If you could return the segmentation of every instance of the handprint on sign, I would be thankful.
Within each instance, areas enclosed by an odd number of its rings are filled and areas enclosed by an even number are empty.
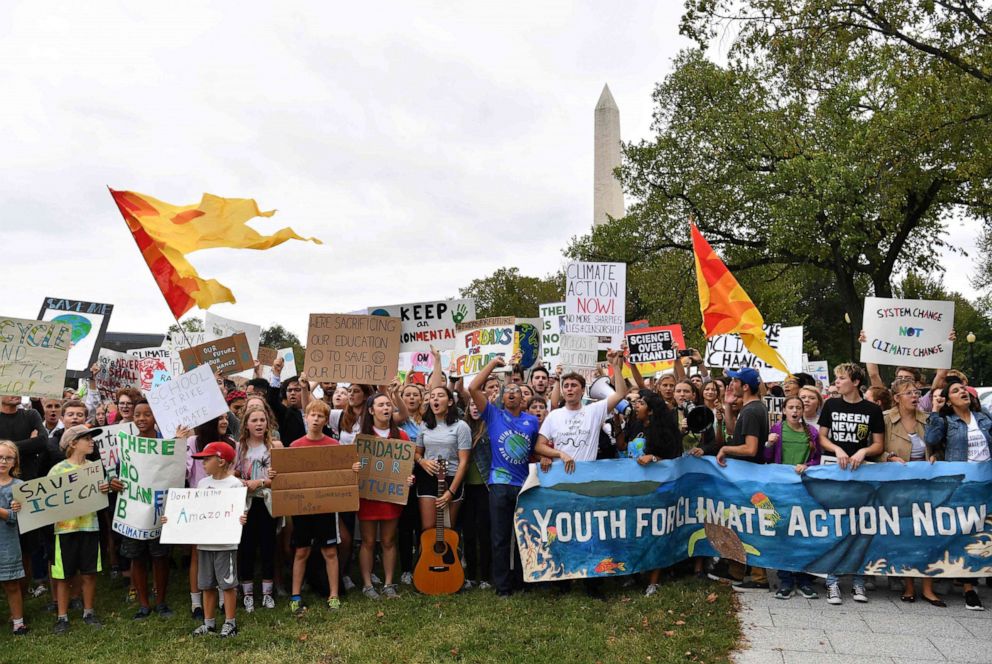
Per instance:
[[[466,316],[468,312],[467,307],[463,304],[459,304],[452,313],[452,318],[455,324],[459,324],[463,321]]]

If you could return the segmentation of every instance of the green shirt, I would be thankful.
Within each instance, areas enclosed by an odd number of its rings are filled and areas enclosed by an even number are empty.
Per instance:
[[[781,436],[782,444],[782,464],[791,465],[803,464],[808,460],[810,452],[808,434],[805,428],[800,431],[795,431],[788,424],[783,423]]]
[[[56,535],[77,532],[99,532],[99,526],[96,512],[92,512],[69,519],[58,521],[54,524],[54,531]],[[63,460],[51,468],[48,474],[49,476],[72,472],[82,466],[73,464],[68,460]]]

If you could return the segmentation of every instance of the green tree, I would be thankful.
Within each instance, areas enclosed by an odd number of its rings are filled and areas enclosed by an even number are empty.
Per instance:
[[[294,356],[297,374],[302,372],[305,355],[305,346],[302,345],[297,335],[287,330],[280,324],[275,324],[270,327],[262,329],[260,336],[260,345],[278,350],[278,349],[292,347],[294,351]]]
[[[458,290],[462,298],[473,298],[476,303],[476,312],[477,318],[501,316],[538,317],[540,304],[561,301],[564,296],[564,273],[546,276],[542,278],[521,275],[517,267],[497,269],[492,275],[474,280],[466,287]]]
[[[181,321],[181,325],[174,323],[168,327],[168,337],[175,339],[177,334],[181,338],[184,331],[186,334],[201,333],[205,331],[205,324],[202,318],[193,316],[189,316]]]

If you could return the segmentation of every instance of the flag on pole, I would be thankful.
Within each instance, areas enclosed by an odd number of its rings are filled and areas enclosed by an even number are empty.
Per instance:
[[[738,334],[749,351],[773,367],[791,375],[784,360],[778,352],[768,344],[763,327],[764,321],[759,311],[747,294],[695,225],[691,224],[694,257],[702,321],[702,329],[707,338],[730,333]]]
[[[246,224],[253,217],[272,217],[276,211],[260,212],[254,199],[227,199],[204,193],[197,205],[175,206],[140,193],[110,189],[111,193],[175,318],[179,318],[195,305],[203,309],[220,302],[236,302],[235,297],[229,289],[214,279],[203,279],[186,259],[186,255],[196,250],[221,247],[266,250],[291,239],[322,243],[317,238],[302,238],[288,226],[269,236],[262,235]]]

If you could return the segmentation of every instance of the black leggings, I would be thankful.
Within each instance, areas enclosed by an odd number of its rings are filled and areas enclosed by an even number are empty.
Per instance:
[[[463,535],[464,551],[467,566],[466,579],[491,582],[491,561],[492,557],[489,500],[489,490],[485,484],[464,484],[464,500],[458,516]]]
[[[263,498],[256,497],[251,500],[251,504],[239,549],[239,569],[242,582],[250,582],[254,580],[256,557],[256,551],[260,550],[261,556],[262,580],[271,580],[274,576],[274,560],[276,544],[276,522],[267,509]]]
[[[419,543],[420,529],[420,517],[418,500],[416,496],[416,492],[413,487],[408,487],[409,491],[408,501],[400,517],[398,528],[398,539],[400,566],[401,572],[412,572],[414,567],[414,552]]]

